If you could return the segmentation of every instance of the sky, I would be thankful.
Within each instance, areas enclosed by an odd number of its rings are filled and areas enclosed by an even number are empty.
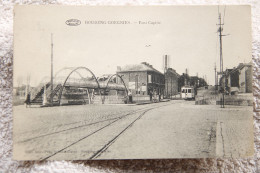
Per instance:
[[[46,76],[50,76],[51,66],[51,32],[53,35],[53,55],[54,73],[65,67],[76,67],[83,66],[89,69],[97,76],[104,74],[112,74],[116,73],[117,66],[123,66],[129,64],[137,64],[143,62],[147,62],[163,73],[163,55],[170,55],[170,62],[169,66],[174,69],[180,74],[184,73],[187,67],[190,75],[199,75],[199,77],[206,77],[208,82],[213,85],[215,81],[214,67],[215,63],[219,71],[219,40],[217,31],[218,15],[218,10],[224,18],[224,27],[223,34],[228,35],[223,38],[223,46],[224,68],[232,68],[238,65],[239,63],[250,62],[252,58],[251,53],[251,17],[250,6],[226,6],[225,15],[224,14],[224,6],[168,6],[132,7],[128,6],[122,7],[91,7],[83,6],[79,7],[71,6],[15,6],[14,31],[14,86],[18,86],[19,80],[26,83],[26,77],[30,75],[30,81],[32,86],[36,86]],[[70,19],[78,19],[82,24],[75,26],[70,26],[65,23]],[[102,21],[107,24],[86,24],[86,21]],[[109,21],[126,21],[128,24],[110,24]]]

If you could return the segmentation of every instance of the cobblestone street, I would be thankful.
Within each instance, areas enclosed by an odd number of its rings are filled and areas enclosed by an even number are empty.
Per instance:
[[[14,154],[16,159],[50,159],[63,160],[64,157],[68,160],[75,159],[107,159],[111,158],[115,159],[148,158],[175,158],[223,157],[238,157],[241,155],[249,155],[253,151],[253,147],[252,130],[253,126],[252,121],[252,107],[246,106],[228,106],[224,109],[214,105],[195,105],[193,101],[174,100],[174,101],[142,105],[86,105],[38,108],[40,107],[25,108],[24,106],[14,106]]]

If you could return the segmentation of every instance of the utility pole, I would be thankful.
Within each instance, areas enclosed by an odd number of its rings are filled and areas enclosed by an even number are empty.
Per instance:
[[[51,32],[51,91],[50,100],[51,98],[50,103],[51,101],[51,106],[53,106],[53,35]]]
[[[222,35],[223,37],[222,33],[223,29],[222,25],[225,25],[223,24],[222,24],[221,17],[221,13],[219,13],[219,25],[218,23],[219,27],[219,31],[218,29],[219,34],[220,48],[220,71],[222,74],[223,76],[223,60],[222,45]]]
[[[216,78],[217,74],[216,67],[216,62],[214,65],[215,77],[215,86],[217,86],[217,76]]]
[[[171,100],[172,98],[172,94],[173,96],[172,91],[173,93],[172,88],[172,75],[171,78]]]
[[[223,27],[221,27],[225,24],[223,22],[222,24],[221,17],[221,13],[219,13],[219,24],[216,25],[219,25],[219,30],[218,28],[219,36],[220,52],[220,73],[222,77],[223,82],[222,95],[221,104],[221,108],[224,108],[225,92],[225,76],[223,72],[223,60],[222,45],[222,38],[223,34],[222,36]]]
[[[217,76],[216,63],[214,64],[215,78],[215,93],[216,95],[217,87]]]

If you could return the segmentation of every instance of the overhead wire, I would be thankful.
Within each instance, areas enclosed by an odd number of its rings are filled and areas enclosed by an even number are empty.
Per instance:
[[[225,14],[226,10],[226,6],[225,4],[224,10],[223,21],[223,26],[224,24]]]

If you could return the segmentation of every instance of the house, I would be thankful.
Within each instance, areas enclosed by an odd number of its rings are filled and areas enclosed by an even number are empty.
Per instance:
[[[155,93],[162,98],[162,96],[164,93],[165,83],[164,74],[157,70],[151,65],[146,62],[141,62],[143,63],[137,64],[127,65],[122,67],[118,67],[117,70],[117,75],[121,76],[124,81],[126,86],[133,97],[133,101],[137,101],[150,100],[151,98],[152,93]]]
[[[220,83],[222,87],[225,85],[227,93],[234,94],[235,92],[244,93],[252,93],[252,63],[241,63],[236,67],[235,67],[232,69],[226,69],[226,71],[224,73],[224,77],[220,78]],[[225,77],[225,82],[224,80]]]

